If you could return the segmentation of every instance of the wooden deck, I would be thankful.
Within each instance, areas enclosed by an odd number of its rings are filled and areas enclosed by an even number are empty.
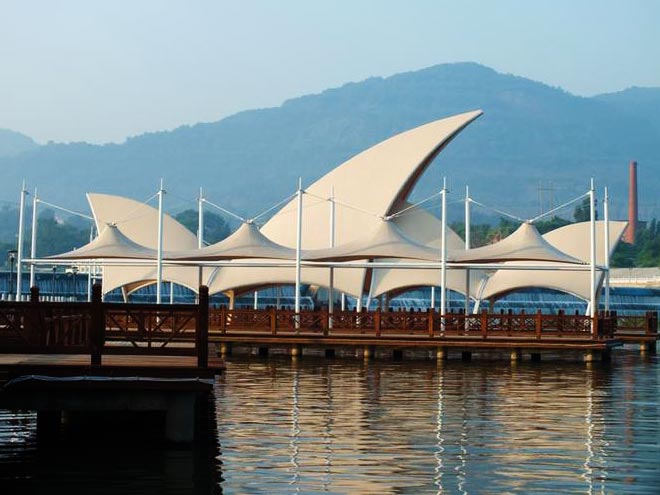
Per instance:
[[[172,373],[197,373],[205,376],[222,371],[222,362],[216,361],[214,352],[209,353],[209,344],[219,344],[225,351],[230,344],[264,347],[289,346],[370,346],[392,348],[445,348],[510,350],[525,349],[548,350],[607,350],[625,343],[635,343],[654,347],[659,337],[657,313],[649,313],[632,316],[603,313],[594,318],[560,311],[556,314],[520,313],[439,314],[434,311],[334,311],[302,311],[296,314],[293,310],[271,308],[266,310],[209,308],[207,304],[191,305],[120,304],[95,302],[89,303],[58,303],[40,302],[36,293],[30,303],[0,303],[0,355],[30,354],[42,356],[56,370],[65,368],[47,355],[58,355],[58,362],[65,363],[67,354],[91,357],[85,373],[121,373],[130,370],[162,376]],[[70,364],[71,369],[83,370],[81,366]],[[0,362],[0,370],[9,368]]]

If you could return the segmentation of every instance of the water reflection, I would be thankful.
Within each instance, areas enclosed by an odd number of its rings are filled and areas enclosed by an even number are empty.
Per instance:
[[[635,397],[642,393],[647,400],[658,381],[658,361],[642,362],[638,356],[624,357],[609,365],[523,363],[513,366],[505,362],[448,362],[438,366],[431,362],[339,361],[304,359],[295,362],[274,359],[267,361],[231,360],[227,376],[218,384],[219,434],[223,445],[224,489],[226,493],[317,493],[554,493],[654,493],[659,469],[650,461],[659,454],[660,426],[649,414],[649,408],[658,413],[658,399],[636,404]],[[282,466],[277,460],[286,451],[288,466]],[[628,394],[633,412],[623,399]],[[633,397],[626,389],[635,386]]]
[[[551,363],[461,362],[358,360],[229,358],[227,374],[217,381],[213,419],[218,431],[211,431],[207,442],[190,451],[105,441],[94,448],[70,442],[66,447],[42,448],[34,442],[35,417],[30,414],[0,414],[0,493],[44,491],[53,486],[74,492],[111,493],[212,493],[221,488],[227,494],[259,493],[444,494],[506,493],[656,493],[660,482],[657,459],[660,453],[660,403],[657,396],[660,383],[660,368],[657,358],[642,359],[638,354],[617,353],[612,364]]]
[[[36,413],[11,413],[0,410],[0,494],[23,493],[166,494],[210,494],[221,493],[218,444],[214,433],[211,437],[197,439],[193,446],[172,446],[152,436],[152,432],[138,431],[130,425],[122,426],[122,430],[102,431],[94,430],[68,431],[65,427],[57,441],[49,443],[38,442],[36,435]]]

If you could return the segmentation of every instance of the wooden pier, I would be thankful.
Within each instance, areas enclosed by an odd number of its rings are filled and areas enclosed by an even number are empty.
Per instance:
[[[213,379],[224,370],[218,354],[229,353],[234,345],[255,349],[263,356],[272,348],[284,349],[293,356],[302,355],[305,349],[322,350],[329,358],[338,349],[347,349],[367,357],[386,352],[395,357],[402,357],[405,350],[424,350],[442,360],[453,352],[468,360],[474,352],[509,353],[513,361],[527,355],[533,360],[541,359],[541,354],[582,353],[585,360],[593,360],[598,355],[606,356],[612,348],[629,343],[639,344],[643,351],[654,352],[659,335],[657,313],[629,316],[606,313],[594,318],[576,314],[509,313],[449,314],[443,316],[434,311],[306,311],[296,312],[286,309],[248,310],[209,307],[208,288],[200,287],[199,305],[120,304],[101,302],[101,287],[96,285],[91,303],[40,302],[38,289],[33,288],[30,302],[0,302],[0,408],[38,410],[38,430],[55,430],[66,412],[159,411],[165,414],[166,437],[172,440],[190,441],[194,435],[195,403],[212,393]]]
[[[0,303],[0,408],[38,411],[37,432],[55,432],[63,415],[71,413],[91,415],[102,412],[159,412],[164,415],[165,437],[170,440],[187,442],[193,440],[196,409],[212,393],[214,377],[225,369],[216,352],[209,353],[208,338],[208,289],[202,288],[199,305],[148,305],[110,304],[101,302],[101,286],[94,286],[92,303],[56,303],[39,301],[38,289],[33,289],[30,302]]]
[[[652,352],[659,337],[657,315],[651,312],[641,316],[623,316],[612,313],[604,313],[595,318],[560,311],[556,314],[492,313],[469,314],[453,313],[442,316],[434,311],[388,311],[354,312],[302,311],[298,314],[291,310],[260,310],[219,308],[211,310],[209,317],[209,337],[212,342],[219,342],[224,352],[230,352],[233,344],[256,347],[262,355],[268,353],[267,348],[289,346],[293,355],[301,354],[303,347],[324,347],[330,350],[337,347],[355,347],[363,350],[366,357],[372,356],[376,348],[384,347],[397,354],[406,349],[434,349],[439,357],[446,357],[450,351],[459,352],[464,359],[474,351],[511,351],[512,360],[526,353],[537,359],[541,351],[583,351],[587,360],[593,359],[594,353],[606,353],[613,348],[628,343],[637,343]]]

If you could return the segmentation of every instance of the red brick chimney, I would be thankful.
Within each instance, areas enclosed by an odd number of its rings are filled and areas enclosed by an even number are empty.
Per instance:
[[[628,212],[628,225],[623,238],[624,242],[631,244],[635,244],[636,233],[638,226],[638,206],[637,183],[637,161],[631,161],[629,165],[629,189]]]

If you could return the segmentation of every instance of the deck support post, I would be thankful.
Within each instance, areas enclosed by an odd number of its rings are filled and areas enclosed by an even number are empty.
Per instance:
[[[231,342],[222,342],[220,345],[220,354],[223,356],[232,354],[232,346]]]
[[[258,349],[258,353],[259,357],[267,358],[269,354],[269,350],[268,347],[259,347]]]
[[[325,357],[331,359],[335,357],[336,353],[335,349],[333,348],[326,348],[324,352]]]
[[[596,351],[590,349],[585,352],[584,358],[584,362],[587,363],[591,363],[597,360],[598,356]]]
[[[373,346],[365,346],[363,350],[363,355],[364,359],[369,359],[374,357],[375,353],[375,347]]]
[[[179,394],[169,399],[166,412],[166,440],[176,442],[192,442],[194,438],[195,418],[195,393],[186,393],[184,394]]]
[[[512,363],[514,363],[518,362],[522,360],[522,351],[519,349],[515,349],[511,351],[510,358]]]
[[[208,337],[209,315],[209,288],[202,284],[199,288],[199,299],[196,323],[196,343],[198,367],[203,368],[208,368]]]
[[[93,367],[101,366],[102,362],[102,352],[104,343],[105,323],[105,318],[102,299],[102,285],[98,282],[93,285],[92,290],[91,315],[90,334],[90,343],[91,365]]]
[[[541,353],[539,352],[532,352],[531,355],[531,361],[534,362],[540,362],[541,360]]]
[[[299,344],[294,344],[291,346],[290,353],[291,357],[298,357],[302,355],[302,346]]]
[[[392,359],[396,361],[400,361],[403,360],[403,350],[399,349],[396,349],[392,351]]]
[[[47,442],[52,440],[57,437],[60,429],[62,418],[62,412],[58,410],[42,410],[37,412],[37,440],[40,442]]]
[[[462,351],[461,355],[462,361],[468,362],[471,361],[472,357],[472,352],[470,351]]]
[[[436,352],[436,359],[439,361],[443,361],[447,359],[448,355],[447,351],[446,351],[445,347],[439,346],[441,347],[437,347]]]

